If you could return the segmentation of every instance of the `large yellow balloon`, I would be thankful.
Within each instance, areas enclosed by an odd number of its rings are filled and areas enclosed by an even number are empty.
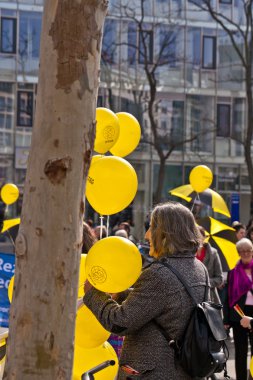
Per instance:
[[[111,360],[115,361],[115,365],[107,367],[100,371],[95,374],[94,377],[97,380],[115,380],[118,370],[118,359],[116,354],[114,350],[111,345],[107,342],[99,347],[92,349],[86,349],[82,348],[77,345],[75,347],[74,356],[73,375],[72,380],[80,380],[83,373],[100,364],[106,361]]]
[[[102,155],[94,155],[92,158],[91,162],[91,166],[93,164],[100,159],[106,156]]]
[[[9,184],[4,185],[1,190],[1,198],[4,203],[8,205],[12,204],[12,203],[16,202],[19,196],[19,190],[17,186],[13,184],[9,183]]]
[[[190,183],[194,190],[199,193],[207,189],[211,184],[213,179],[213,175],[212,172],[207,166],[203,165],[200,165],[193,168],[190,173],[190,178],[189,176]]]
[[[86,196],[91,206],[101,215],[110,215],[121,211],[131,203],[137,193],[138,181],[136,173],[131,164],[122,158],[111,156],[105,156],[91,164],[86,185]]]
[[[115,113],[108,109],[100,107],[96,109],[96,133],[94,149],[97,152],[102,154],[108,152],[113,145],[114,145],[117,140],[119,136],[119,122],[118,118]]]
[[[80,264],[79,275],[79,282],[78,293],[78,297],[83,297],[84,295],[84,284],[87,277],[85,271],[85,263],[87,255],[88,254],[81,254]]]
[[[15,276],[13,276],[10,281],[9,283],[8,290],[8,297],[11,304],[12,301],[13,294],[14,284]]]
[[[95,243],[89,251],[86,259],[85,268],[86,274],[89,281],[93,286],[102,291],[112,293],[124,291],[135,283],[141,273],[142,263],[141,255],[136,245],[126,238],[116,236],[112,236],[100,240]]]
[[[139,143],[141,135],[141,128],[139,123],[137,119],[132,115],[125,112],[121,112],[116,114],[119,120],[119,136],[117,140],[110,150],[113,155],[121,157],[124,157],[130,154],[136,148]]]
[[[100,323],[92,312],[84,305],[78,309],[77,314],[76,320],[75,335],[75,343],[81,347],[88,349],[97,347],[104,343],[109,337],[111,333],[104,329],[104,328]]]

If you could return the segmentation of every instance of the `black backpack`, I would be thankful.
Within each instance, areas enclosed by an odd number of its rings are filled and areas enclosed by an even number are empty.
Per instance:
[[[208,275],[206,270],[206,285],[204,301],[200,303],[197,302],[190,288],[177,270],[165,262],[160,261],[158,262],[169,268],[184,286],[188,293],[195,303],[195,307],[181,339],[175,341],[171,339],[160,325],[156,322],[160,330],[169,342],[169,345],[173,347],[175,351],[175,357],[176,361],[192,378],[199,377],[208,377],[215,373],[224,371],[224,378],[229,378],[226,368],[226,363],[228,359],[229,355],[228,349],[225,342],[227,334],[222,321],[221,313],[222,305],[207,301],[208,291]]]

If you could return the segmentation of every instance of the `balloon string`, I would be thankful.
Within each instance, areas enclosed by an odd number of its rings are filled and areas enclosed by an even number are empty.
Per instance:
[[[106,233],[107,238],[109,234],[109,215],[107,215],[107,220]]]
[[[9,239],[11,240],[11,244],[12,242],[14,249],[15,247],[15,243],[9,231],[10,230],[5,231],[8,233]]]
[[[104,218],[101,214],[100,216],[100,239],[102,239],[102,235],[103,225],[103,220]]]

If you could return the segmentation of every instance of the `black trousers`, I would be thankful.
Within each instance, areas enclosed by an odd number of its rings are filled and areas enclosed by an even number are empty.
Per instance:
[[[251,352],[251,357],[253,354],[253,332],[246,328],[243,328],[238,322],[233,325],[233,331],[235,351],[235,362],[236,380],[247,380],[248,378],[247,364],[248,346],[248,342],[250,342]],[[244,311],[245,315],[253,317],[253,306],[245,306]]]

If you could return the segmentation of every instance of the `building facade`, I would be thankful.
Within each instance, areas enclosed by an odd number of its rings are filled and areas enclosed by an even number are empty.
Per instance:
[[[250,189],[241,141],[245,133],[247,104],[242,65],[228,36],[207,12],[203,12],[198,6],[202,2],[182,0],[109,0],[109,12],[105,24],[102,50],[101,71],[101,82],[97,105],[109,108],[116,112],[124,111],[129,112],[137,117],[142,126],[143,138],[137,149],[126,159],[130,161],[136,170],[139,181],[138,192],[133,204],[133,210],[137,236],[141,238],[144,232],[143,227],[146,216],[153,204],[153,194],[157,185],[160,162],[157,152],[153,147],[154,139],[148,107],[151,94],[147,74],[155,69],[155,100],[153,106],[153,114],[157,130],[166,151],[169,143],[174,142],[174,148],[166,161],[165,174],[162,190],[161,200],[172,199],[167,192],[172,188],[188,183],[190,170],[196,165],[204,164],[210,167],[214,175],[213,186],[226,200],[229,207],[233,194],[239,194],[240,204],[240,218],[245,224],[249,217]],[[43,0],[20,0],[18,1],[0,1],[0,183],[10,181],[23,188],[31,138],[35,108],[38,76],[40,39],[43,7]],[[213,0],[216,9],[242,27],[245,23],[241,0]],[[242,39],[238,34],[238,46],[242,45]],[[227,224],[231,221],[223,219]]]

